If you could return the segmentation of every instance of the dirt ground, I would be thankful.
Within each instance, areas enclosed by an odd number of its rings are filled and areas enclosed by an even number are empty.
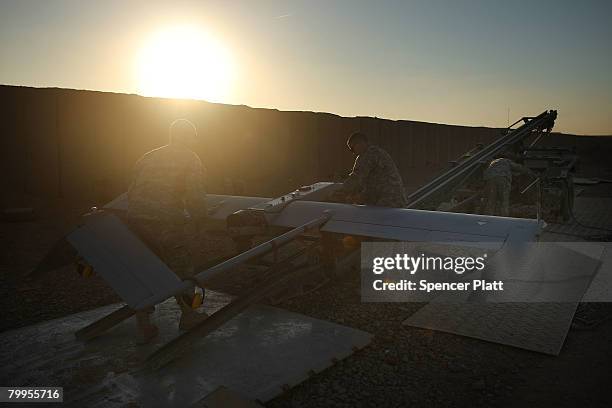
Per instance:
[[[360,303],[359,276],[350,276],[344,279],[333,281],[317,291],[283,303],[279,307],[374,333],[374,341],[368,346],[267,403],[268,407],[312,407],[335,406],[345,407],[430,406],[491,406],[504,407],[547,406],[569,407],[580,406],[612,406],[612,390],[608,387],[612,362],[612,321],[608,320],[593,330],[583,331],[571,330],[560,356],[554,357],[450,334],[402,326],[401,322],[420,308],[423,304],[376,304]],[[86,279],[79,277],[72,267],[66,267],[33,280],[25,277],[54,243],[78,223],[78,215],[87,208],[47,210],[38,210],[39,217],[36,221],[1,224],[0,241],[0,309],[2,313],[0,332],[120,301],[99,277]],[[604,313],[612,313],[610,304],[601,307]]]

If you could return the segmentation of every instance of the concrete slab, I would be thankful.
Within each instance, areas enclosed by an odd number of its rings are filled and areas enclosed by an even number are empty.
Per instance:
[[[431,303],[425,306],[403,322],[404,325],[446,332],[553,355],[559,354],[564,342],[578,303],[464,303],[460,304],[444,303]]]
[[[600,259],[601,265],[596,276],[595,276],[581,302],[612,302],[612,242],[603,242],[592,245],[595,248],[591,249],[591,245],[588,246],[591,251],[601,249]]]
[[[172,299],[157,307],[154,318],[160,329],[160,337],[151,344],[142,347],[136,344],[136,324],[131,318],[102,336],[88,343],[81,343],[74,339],[74,331],[122,306],[113,305],[77,314],[0,334],[0,383],[15,386],[35,385],[64,386],[64,399],[72,406],[105,407],[125,406],[134,403],[143,406],[188,406],[200,400],[222,385],[250,400],[267,401],[306,379],[311,372],[318,372],[332,365],[334,360],[344,358],[368,344],[372,336],[368,333],[276,308],[260,305],[251,307],[207,337],[197,342],[190,351],[162,369],[152,374],[140,370],[142,361],[153,350],[178,335],[178,308]],[[226,295],[208,291],[205,308],[210,314],[227,304],[231,298]]]
[[[452,303],[444,300],[442,295],[419,310],[402,323],[406,325],[447,332],[553,355],[559,354],[571,325],[578,303],[581,301],[600,265],[601,250],[576,243],[573,248],[552,243],[541,243],[540,250],[536,253],[542,258],[535,266],[521,267],[521,262],[516,263],[509,259],[502,259],[509,267],[500,275],[494,277],[508,280],[504,285],[509,287],[506,295],[506,290],[483,297],[480,302]],[[560,299],[553,302],[549,299]]]

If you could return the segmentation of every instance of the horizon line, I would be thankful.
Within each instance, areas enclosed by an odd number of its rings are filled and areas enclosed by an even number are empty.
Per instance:
[[[159,96],[142,95],[137,93],[132,93],[117,91],[99,90],[83,88],[67,88],[56,86],[42,86],[20,85],[0,83],[0,87],[28,88],[32,89],[51,90],[60,90],[82,92],[96,92],[108,94],[113,94],[129,96],[136,96],[144,98],[169,100],[172,101],[195,102],[206,103],[214,105],[220,105],[238,107],[246,107],[252,109],[258,109],[273,110],[279,112],[296,112],[331,115],[346,118],[363,118],[376,119],[395,122],[410,122],[448,126],[468,128],[479,128],[496,129],[503,130],[508,127],[493,127],[482,125],[467,125],[437,122],[430,122],[412,119],[394,119],[382,117],[357,115],[353,116],[346,116],[331,112],[308,110],[287,110],[271,107],[260,107],[243,104],[236,104],[220,102],[212,102],[204,99],[186,98],[179,98]],[[582,137],[612,137],[612,133],[606,134],[585,134],[557,132],[553,131],[551,134]]]

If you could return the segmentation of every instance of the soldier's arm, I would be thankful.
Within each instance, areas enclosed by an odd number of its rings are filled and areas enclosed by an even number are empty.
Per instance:
[[[207,217],[206,192],[205,183],[205,170],[199,158],[194,155],[193,160],[191,160],[185,175],[185,195],[184,199],[185,203],[185,207],[196,224],[200,229],[204,224]]]
[[[355,161],[352,171],[344,182],[342,191],[351,194],[359,193],[366,187],[366,180],[373,167],[373,161],[369,154],[365,153],[358,156]]]

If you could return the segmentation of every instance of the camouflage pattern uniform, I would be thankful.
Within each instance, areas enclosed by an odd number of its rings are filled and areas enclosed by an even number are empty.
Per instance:
[[[128,191],[128,217],[130,226],[169,267],[182,279],[194,274],[193,260],[187,230],[191,222],[202,224],[206,217],[206,194],[204,186],[204,169],[198,156],[186,148],[167,145],[145,154],[136,164],[133,179]]]
[[[518,164],[507,158],[497,158],[491,162],[484,172],[484,179],[487,183],[487,203],[486,214],[493,215],[509,216],[509,201],[511,189],[513,173],[527,173],[530,171],[523,166]]]
[[[344,182],[344,191],[351,194],[355,194],[359,193],[363,194],[364,204],[369,205],[388,207],[405,207],[407,203],[402,179],[396,166],[393,160],[387,152],[378,146],[369,145],[366,151],[358,156],[355,160],[352,171],[349,176]]]

